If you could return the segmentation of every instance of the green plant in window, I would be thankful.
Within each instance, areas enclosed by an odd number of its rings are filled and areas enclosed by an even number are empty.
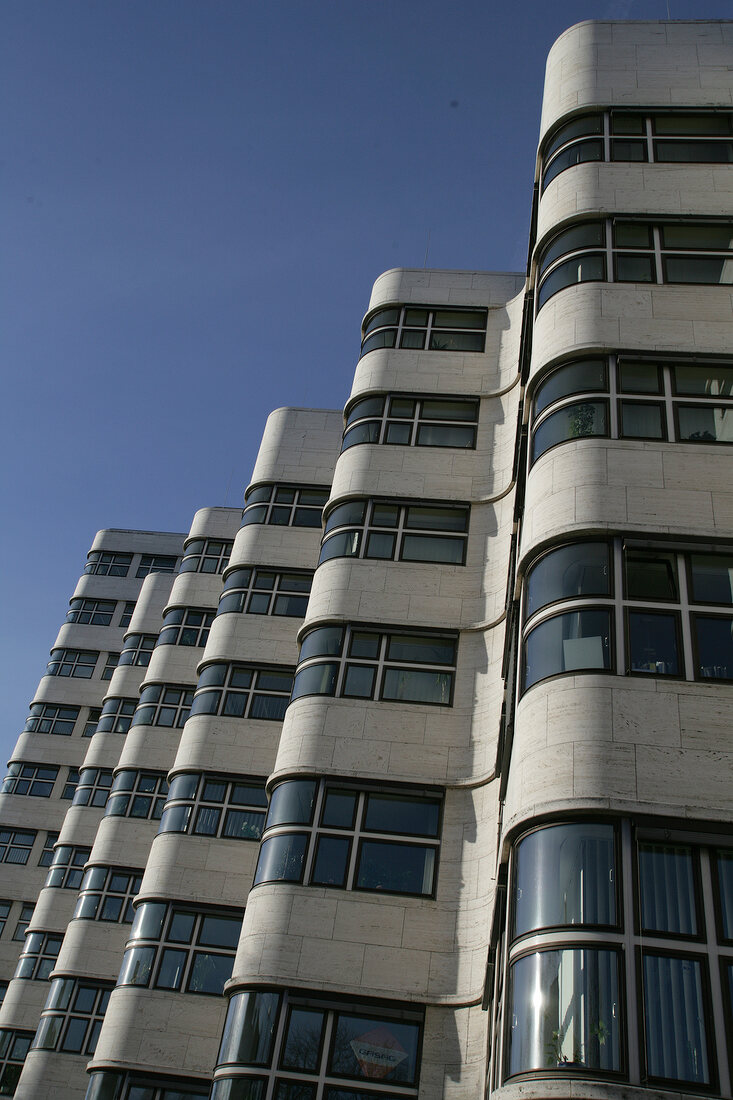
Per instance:
[[[593,404],[585,403],[575,406],[569,418],[568,424],[569,430],[569,438],[575,438],[592,435],[594,434],[595,416],[595,409]]]

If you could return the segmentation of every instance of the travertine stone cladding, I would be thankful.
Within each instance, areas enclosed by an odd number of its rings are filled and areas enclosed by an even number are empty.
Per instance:
[[[733,104],[733,90],[730,83],[730,68],[733,63],[733,26],[731,22],[699,23],[687,21],[666,22],[599,22],[580,22],[558,38],[548,56],[540,133],[541,138],[563,116],[580,108],[613,104],[618,107],[657,105],[699,107]]]
[[[240,773],[244,768],[249,774],[265,776],[269,775],[274,765],[280,728],[277,722],[204,715],[195,715],[188,719],[175,760],[175,771],[188,770]]]
[[[38,1025],[38,1021],[45,1002],[49,987],[46,982],[41,982],[22,980],[10,981],[3,1003],[3,1020],[4,1026],[25,1030],[35,1031]]]
[[[122,950],[130,932],[130,924],[115,924],[110,926],[104,922],[84,920],[70,922],[56,963],[55,970],[59,976],[71,976],[90,979],[114,981],[118,974]]]
[[[154,839],[148,860],[139,897],[156,900],[162,897],[195,899],[198,904],[211,904],[241,906],[245,903],[253,878],[259,847],[255,841],[228,840],[221,837],[214,843],[209,838],[174,834],[161,834]]]
[[[83,1056],[64,1054],[60,1057],[55,1056],[52,1052],[31,1050],[26,1059],[22,1076],[14,1095],[17,1100],[58,1100],[62,1096],[64,1100],[84,1100],[88,1081],[85,1070],[88,1058]]]
[[[714,445],[694,448],[684,445],[625,440],[616,441],[591,439],[564,442],[546,453],[534,464],[528,476],[521,544],[522,559],[547,540],[594,531],[631,531],[730,539],[733,534],[733,487]]]
[[[610,214],[614,216],[648,214],[656,218],[685,215],[730,217],[733,186],[733,165],[701,164],[674,164],[602,163],[594,162],[577,165],[560,173],[546,188],[539,202],[537,241],[541,246],[546,236],[560,229],[568,219],[593,218]]]
[[[295,666],[297,657],[296,630],[300,621],[291,617],[257,615],[233,612],[222,615],[214,620],[205,652],[205,661],[222,660]]]
[[[558,677],[531,687],[520,702],[517,711],[503,833],[544,813],[573,811],[578,809],[615,810],[628,814],[660,812],[659,791],[664,790],[663,812],[691,820],[702,816],[719,821],[729,820],[733,807],[731,728],[733,707],[729,686],[656,679],[626,678],[590,674]]]
[[[235,540],[229,568],[236,566],[263,566],[270,568],[295,569],[302,568],[314,569],[317,562],[322,532],[321,528],[288,527],[272,525],[253,524],[242,527]]]
[[[241,508],[210,507],[199,509],[194,515],[190,529],[186,541],[202,538],[232,540],[235,536],[241,520]]]
[[[626,349],[641,352],[666,352],[729,355],[733,340],[733,294],[728,286],[679,286],[587,283],[569,287],[557,293],[543,307],[536,318],[531,370],[533,378],[542,367],[567,356]]]
[[[486,1069],[487,1042],[486,1015],[479,1004],[457,1009],[441,1006],[428,1006],[426,1010],[420,1083],[420,1100],[473,1100],[482,1093]]]
[[[493,899],[497,803],[495,784],[472,790],[449,790],[446,794],[435,900],[355,891],[339,891],[281,883],[258,886],[250,895],[233,975],[234,983],[273,981],[298,987],[424,1001],[464,1002],[481,997],[484,982],[490,906]]]
[[[330,485],[334,460],[339,448],[343,422],[341,414],[337,411],[300,408],[283,408],[273,411],[268,417],[252,476],[251,483],[280,481],[301,484]]]
[[[113,991],[107,1013],[108,1022],[102,1030],[96,1052],[88,1068],[107,1068],[111,1065],[150,1071],[152,1065],[160,1072],[197,1075],[206,1080],[210,1078],[226,1012],[226,1001],[222,998],[205,998],[205,1005],[192,1012],[189,998],[182,994],[153,990],[147,991],[150,1008],[144,1015],[139,1012],[139,990],[131,987],[122,987]]]

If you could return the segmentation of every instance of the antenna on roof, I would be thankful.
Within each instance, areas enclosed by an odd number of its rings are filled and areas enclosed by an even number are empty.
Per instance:
[[[423,269],[426,269],[429,251],[430,243],[431,230],[429,229],[427,234],[427,238],[425,254],[424,260]]]

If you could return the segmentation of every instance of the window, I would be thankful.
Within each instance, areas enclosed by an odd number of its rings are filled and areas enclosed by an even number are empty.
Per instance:
[[[233,1100],[238,1096],[262,1099],[268,1094],[286,1100],[306,1097],[310,1100],[378,1100],[395,1100],[397,1093],[384,1090],[391,1085],[397,1088],[401,1097],[417,1097],[420,1061],[423,1013],[419,1008],[399,1010],[385,1003],[369,1002],[336,1003],[286,991],[251,989],[236,993],[230,1000],[218,1060],[217,1073],[211,1094],[212,1100]],[[236,1071],[236,1076],[220,1074],[223,1069]]]
[[[221,995],[225,983],[231,974],[242,921],[242,910],[195,910],[176,905],[159,902],[145,902],[138,907],[118,979],[118,986],[130,985],[200,994]]]
[[[180,568],[180,572],[192,571],[213,574],[219,574],[223,572],[229,561],[233,545],[233,541],[227,540],[203,539],[196,539],[187,543],[184,549],[184,555]]]
[[[45,675],[66,677],[89,678],[93,675],[99,653],[98,651],[86,651],[64,648],[58,648],[51,651],[50,660],[47,665]]]
[[[70,609],[66,616],[65,622],[99,626],[109,626],[116,606],[116,601],[85,599],[75,598],[70,601]]]
[[[84,570],[85,574],[121,577],[127,576],[132,559],[132,554],[120,552],[113,552],[91,551],[87,557],[87,563]]]
[[[142,1076],[132,1073],[121,1074],[108,1071],[91,1073],[89,1086],[85,1100],[209,1100],[209,1084],[187,1078],[151,1076],[147,1074]]]
[[[89,737],[93,736],[97,729],[97,724],[102,712],[100,708],[89,708],[88,715],[82,733],[82,737]]]
[[[0,903],[0,936],[1,936],[5,928],[7,920],[9,916],[13,901],[3,900]]]
[[[119,665],[128,665],[145,667],[149,665],[153,649],[156,643],[156,634],[130,634],[124,639],[122,652],[119,657]]]
[[[157,638],[155,645],[163,645],[167,644],[196,647],[204,647],[208,639],[210,627],[216,611],[202,608],[175,608],[166,612],[163,621],[163,628]]]
[[[563,171],[580,163],[591,161],[619,161],[677,163],[733,163],[733,113],[719,111],[711,112],[693,111],[646,114],[641,112],[612,110],[603,113],[578,116],[560,126],[549,136],[543,150],[542,190]]]
[[[322,695],[451,706],[458,637],[454,634],[420,633],[410,634],[379,632],[354,625],[321,627],[307,633],[302,641],[292,695],[293,700],[305,695]]]
[[[0,793],[4,794],[25,795],[47,798],[51,795],[55,781],[58,775],[58,767],[15,762],[8,765],[8,772],[3,782]]]
[[[688,362],[613,355],[569,362],[555,369],[541,381],[535,392],[533,404],[531,460],[535,460],[555,445],[588,436],[666,441],[691,444],[733,444],[733,364],[713,360]]]
[[[732,245],[733,222],[672,222],[657,224],[608,218],[603,221],[577,223],[555,235],[539,252],[537,310],[541,308],[552,295],[573,284],[590,281],[716,285],[730,285],[733,281]]]
[[[361,357],[378,348],[398,348],[418,350],[464,352],[484,352],[487,313],[486,309],[454,309],[442,307],[418,307],[410,305],[398,306],[379,309],[368,316],[364,323]]]
[[[89,858],[92,849],[86,847],[63,845],[56,848],[50,868],[44,886],[49,887],[77,890],[81,884],[84,866]]]
[[[190,714],[219,714],[232,717],[281,721],[287,707],[293,682],[293,670],[288,668],[264,666],[256,667],[216,662],[205,667],[201,672]]]
[[[67,800],[72,800],[74,795],[79,778],[79,769],[74,767],[67,768],[67,780],[64,786],[60,798]]]
[[[25,865],[28,860],[36,835],[35,831],[2,828],[0,825],[0,862]]]
[[[96,726],[97,732],[128,733],[137,704],[135,698],[119,697],[107,697],[104,702]]]
[[[125,628],[129,626],[136,605],[134,601],[128,601],[124,603],[124,608],[118,623],[118,627]]]
[[[38,1049],[91,1056],[95,1050],[112,987],[106,984],[77,979],[63,978],[53,980],[40,1020],[33,1044],[33,1049]]]
[[[6,995],[9,983],[8,981],[0,981],[0,1005],[2,1005]],[[2,1087],[2,1079],[0,1073],[0,1090]],[[2,1095],[1,1091],[0,1095]]]
[[[159,832],[187,833],[191,835],[255,841],[260,839],[267,805],[264,778],[224,777],[206,773],[186,773],[174,777],[171,782],[168,797],[162,817]]]
[[[507,1004],[503,1008],[500,982],[496,1012],[504,1015],[504,1076],[541,1071],[613,1076],[634,1080],[625,1052],[638,1044],[642,1057],[640,1077],[633,1082],[658,1087],[716,1090],[718,1078],[713,1038],[725,1048],[723,1006],[730,1002],[725,965],[718,967],[719,945],[727,941],[720,900],[733,898],[733,849],[713,835],[707,843],[657,821],[648,825],[600,819],[546,824],[525,834],[514,843],[511,874],[512,890],[508,915]],[[630,1019],[626,1008],[629,999],[640,1008]]]
[[[113,673],[119,662],[120,658],[120,653],[107,653],[105,666],[101,674],[101,679],[107,681],[111,680]]]
[[[34,1032],[3,1028],[0,1032],[0,1095],[7,1096],[14,1095],[26,1056],[34,1036]]]
[[[252,524],[263,524],[317,528],[321,527],[322,510],[328,498],[330,488],[322,487],[300,487],[293,485],[277,484],[264,484],[248,491],[241,526]]]
[[[131,726],[142,724],[181,728],[188,717],[195,689],[184,686],[163,684],[152,684],[143,688],[138,705],[132,718]]]
[[[244,568],[235,570],[228,574],[224,582],[223,594],[219,603],[217,614],[235,612],[296,617],[304,616],[312,583],[312,572],[276,572],[263,569]]]
[[[120,816],[158,820],[161,816],[168,789],[165,773],[140,771],[128,769],[116,773],[105,811],[105,816]]]
[[[63,935],[41,932],[34,932],[26,934],[23,948],[14,974],[14,978],[33,980],[47,980],[56,963],[63,939]]]
[[[362,443],[473,449],[476,445],[476,428],[479,412],[479,401],[475,398],[444,398],[391,394],[363,398],[351,406],[347,416],[341,451]]]
[[[38,861],[38,865],[46,867],[50,866],[53,860],[54,848],[60,834],[55,831],[47,831],[45,842]]]
[[[647,542],[617,539],[610,541],[591,541],[568,544],[550,550],[529,567],[525,581],[523,690],[552,675],[588,670],[704,681],[733,681],[733,548],[723,546],[716,552],[676,551],[667,544],[655,548]]]
[[[111,922],[131,923],[133,919],[133,901],[140,889],[143,873],[142,869],[121,868],[105,866],[95,866],[87,869],[83,878],[73,918]]]
[[[30,706],[30,712],[24,727],[24,731],[44,733],[62,736],[70,736],[80,712],[80,707],[51,704],[35,703]]]
[[[16,941],[21,941],[25,939],[26,932],[33,915],[35,903],[30,903],[22,902],[20,912],[12,938]]]
[[[77,806],[86,805],[101,808],[105,806],[112,786],[113,774],[112,770],[93,768],[81,768],[79,780],[73,799],[73,805]]]
[[[327,517],[319,564],[336,557],[362,557],[374,559],[463,565],[465,561],[469,515],[469,508],[425,503],[416,504],[378,499],[354,499],[333,509]]]
[[[140,579],[145,577],[152,573],[165,573],[169,574],[174,572],[176,568],[177,558],[172,556],[142,554],[140,564],[136,572],[136,578]]]
[[[272,794],[254,882],[291,881],[315,886],[434,897],[442,801],[441,795],[395,789],[364,790],[330,781],[294,780],[278,784]]]

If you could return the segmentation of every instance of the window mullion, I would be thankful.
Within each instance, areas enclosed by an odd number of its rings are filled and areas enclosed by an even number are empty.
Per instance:
[[[614,539],[611,545],[612,557],[614,602],[616,675],[625,675],[628,671],[627,666],[628,662],[625,653],[626,642],[625,635],[623,571],[624,556],[622,543],[620,539]]]
[[[624,989],[626,1005],[626,1046],[628,1062],[628,1073],[630,1082],[637,1084],[641,1082],[640,1044],[644,1040],[640,1033],[640,1027],[643,1022],[643,984],[639,987],[638,995],[634,992],[637,987],[636,964],[636,943],[634,935],[634,902],[635,894],[633,872],[633,836],[630,820],[622,820],[620,834],[621,880],[620,902],[623,919],[623,939]],[[640,1006],[642,1011],[640,1021],[639,1014]]]
[[[695,680],[695,667],[692,640],[692,629],[687,582],[686,554],[677,554],[677,568],[680,599],[682,645],[685,668],[685,679],[690,680]]]

